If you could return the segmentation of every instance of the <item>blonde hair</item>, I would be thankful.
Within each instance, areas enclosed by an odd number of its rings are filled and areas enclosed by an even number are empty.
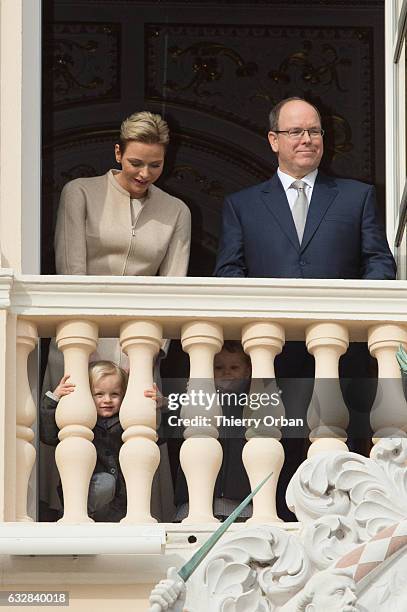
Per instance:
[[[128,376],[127,372],[113,362],[105,360],[102,360],[93,362],[89,366],[89,380],[92,391],[99,380],[104,377],[110,375],[116,375],[120,378],[120,383],[123,394],[124,395],[126,391],[128,380]]]
[[[119,146],[122,153],[123,153],[128,142],[133,141],[149,144],[160,144],[166,147],[169,142],[169,130],[167,122],[158,114],[154,114],[147,111],[141,111],[133,114],[126,118],[121,125]]]

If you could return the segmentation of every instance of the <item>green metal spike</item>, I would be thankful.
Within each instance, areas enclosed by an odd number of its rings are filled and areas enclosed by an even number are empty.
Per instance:
[[[191,558],[178,572],[179,575],[185,583],[192,574],[211,550],[228,528],[235,520],[272,475],[271,472],[241,503],[220,526],[212,535]]]

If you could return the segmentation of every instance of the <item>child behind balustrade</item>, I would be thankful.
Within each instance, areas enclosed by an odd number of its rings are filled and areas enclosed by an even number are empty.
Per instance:
[[[245,436],[246,430],[244,426],[219,427],[219,438],[223,451],[223,458],[222,465],[215,484],[213,511],[215,516],[222,521],[228,516],[251,491],[249,481],[242,460],[242,452],[246,441]],[[214,358],[214,376],[215,388],[222,394],[235,394],[248,393],[251,381],[251,364],[250,357],[244,352],[241,344],[237,341],[228,340],[224,342],[223,348]],[[175,521],[182,521],[187,515],[189,510],[187,486],[183,472],[179,469],[176,485],[175,501],[177,506]],[[222,410],[224,417],[242,418],[242,407],[232,403],[229,405],[223,404]],[[243,510],[237,521],[244,521],[252,515],[252,503]]]
[[[97,361],[89,364],[89,378],[90,386],[97,413],[97,421],[93,430],[94,436],[93,442],[96,448],[97,456],[97,462],[90,482],[88,498],[88,513],[95,521],[112,522],[119,522],[126,514],[127,503],[125,481],[119,464],[119,454],[122,443],[123,430],[119,418],[119,411],[127,388],[128,376],[127,372],[111,361]],[[40,436],[43,443],[55,446],[59,443],[58,428],[55,421],[55,410],[61,398],[75,391],[75,385],[70,379],[70,374],[65,374],[53,392],[48,391],[45,395],[40,410]],[[156,399],[159,394],[156,385],[151,389],[146,389],[144,396]]]

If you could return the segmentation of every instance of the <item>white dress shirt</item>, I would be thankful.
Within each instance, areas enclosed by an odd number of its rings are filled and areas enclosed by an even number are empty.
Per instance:
[[[298,195],[297,189],[291,186],[294,181],[299,180],[283,172],[278,168],[277,171],[278,176],[284,188],[291,212],[293,208],[294,203]],[[318,173],[318,169],[316,169],[307,175],[300,179],[306,184],[304,190],[308,200],[308,207],[311,200],[313,190],[316,178]]]

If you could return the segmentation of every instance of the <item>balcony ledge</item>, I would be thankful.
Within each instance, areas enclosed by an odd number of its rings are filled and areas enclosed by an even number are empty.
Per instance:
[[[217,528],[218,524],[199,525],[159,524],[148,526],[134,526],[106,523],[79,525],[67,525],[52,523],[2,523],[0,527],[0,562],[1,572],[0,585],[24,584],[26,588],[45,581],[48,587],[74,584],[144,584],[161,580],[169,566],[181,567]],[[279,528],[289,533],[298,534],[302,523],[275,523]],[[247,529],[246,523],[235,523],[229,528],[228,533]]]
[[[103,323],[100,335],[111,336],[118,335],[120,324],[130,318],[153,319],[163,324],[165,337],[179,337],[180,327],[186,319],[225,320],[225,338],[237,337],[244,323],[266,319],[288,324],[287,340],[303,340],[304,326],[315,321],[332,320],[347,321],[352,341],[363,340],[367,328],[373,324],[383,322],[407,322],[407,281],[284,279],[145,277],[58,276],[15,275],[9,298],[11,312],[37,322],[41,335],[53,335],[56,323],[69,317],[87,318]],[[9,276],[3,276],[4,290],[0,294],[0,307],[9,307],[4,296]]]

